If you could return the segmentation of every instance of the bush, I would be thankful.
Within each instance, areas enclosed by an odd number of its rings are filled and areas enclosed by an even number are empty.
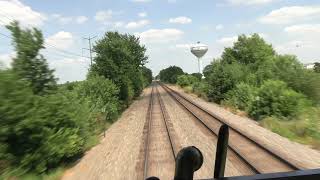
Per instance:
[[[189,86],[190,86],[200,80],[196,79],[198,78],[192,75],[181,75],[179,76],[178,76],[177,80],[177,84],[182,87]]]
[[[241,110],[248,110],[249,107],[251,107],[251,104],[254,100],[257,94],[257,88],[248,84],[244,83],[239,83],[241,84],[237,84],[235,88],[227,93],[226,104],[230,105]]]
[[[288,117],[288,118],[297,116],[304,108],[310,106],[310,103],[303,94],[298,93],[291,89],[287,87],[286,83],[282,81],[274,80],[266,80],[262,86],[258,89],[257,96],[253,101],[251,106],[249,109],[249,114],[256,119],[259,120],[267,116]]]
[[[214,101],[219,103],[226,98],[226,93],[234,88],[234,86],[240,82],[245,80],[248,72],[245,66],[238,63],[227,64],[217,61],[211,64],[207,70],[206,75],[206,81],[208,82],[209,88],[207,96],[208,96],[209,100]]]
[[[0,97],[1,129],[0,131],[1,159],[6,162],[11,166],[18,167],[26,171],[44,172],[49,168],[57,166],[60,162],[78,154],[82,151],[84,140],[80,135],[81,124],[87,118],[89,113],[86,112],[82,113],[78,111],[83,109],[76,105],[75,101],[71,101],[63,95],[59,94],[44,96],[39,96],[33,95],[30,87],[26,87],[24,81],[16,79],[15,75],[8,73],[0,73],[0,86],[5,88],[0,88]]]
[[[208,88],[208,84],[204,81],[197,81],[199,82],[195,82],[192,86],[192,89],[194,93],[195,93],[199,96],[204,98],[207,99]]]
[[[113,82],[101,76],[92,76],[90,77],[85,81],[80,84],[76,90],[77,93],[79,97],[88,100],[89,103],[92,109],[96,112],[103,113],[104,116],[107,121],[113,121],[118,115],[119,108],[118,97],[119,90]]]

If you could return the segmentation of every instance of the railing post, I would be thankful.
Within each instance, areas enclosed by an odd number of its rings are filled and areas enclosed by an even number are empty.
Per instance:
[[[214,170],[214,178],[220,178],[224,177],[225,168],[227,153],[228,144],[229,134],[229,127],[225,124],[221,126],[219,131],[218,138],[216,153],[215,163]]]
[[[203,156],[199,149],[193,146],[191,146],[181,149],[177,155],[176,160],[175,173],[174,180],[192,180],[194,172],[198,170],[202,166],[203,160]]]

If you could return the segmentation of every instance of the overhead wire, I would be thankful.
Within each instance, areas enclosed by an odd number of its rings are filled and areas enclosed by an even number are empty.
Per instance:
[[[78,57],[81,57],[89,59],[91,58],[75,53],[70,51],[63,50],[57,47],[56,47],[53,45],[46,42],[44,43],[46,48],[48,46],[52,48],[54,49],[52,50],[58,51],[65,54]],[[7,18],[8,20],[13,21],[14,21],[14,19],[12,16],[11,18],[1,13],[0,14],[1,15]],[[9,38],[12,39],[11,37],[2,33],[1,34],[1,35]],[[6,23],[0,19],[0,21],[4,23],[5,25]],[[6,13],[4,11],[0,10],[0,12]],[[48,50],[48,49],[49,48],[45,49]],[[30,25],[32,24],[27,24]],[[37,13],[36,15],[38,15]]]

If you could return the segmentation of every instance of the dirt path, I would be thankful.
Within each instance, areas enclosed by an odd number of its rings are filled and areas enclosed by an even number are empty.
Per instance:
[[[112,125],[106,132],[106,136],[102,139],[100,144],[88,151],[78,164],[72,168],[66,171],[62,179],[65,180],[88,180],[99,179],[103,180],[112,179],[114,180],[119,179],[137,179],[137,175],[136,166],[138,158],[144,123],[146,118],[146,114],[148,106],[150,92],[150,88],[146,88],[140,99],[134,102],[122,115],[119,120]]]

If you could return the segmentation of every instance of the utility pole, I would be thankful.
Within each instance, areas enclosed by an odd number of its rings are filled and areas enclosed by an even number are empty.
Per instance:
[[[93,50],[92,52],[91,40],[95,38],[96,38],[96,36],[92,37],[89,36],[88,38],[85,37],[84,39],[88,40],[89,44],[89,49],[86,50],[89,50],[90,56],[90,64],[92,67],[92,54]]]

